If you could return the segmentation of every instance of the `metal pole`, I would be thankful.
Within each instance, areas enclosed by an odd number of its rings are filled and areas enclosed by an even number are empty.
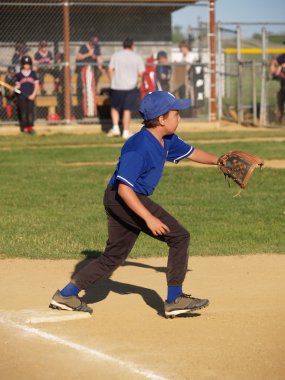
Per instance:
[[[225,78],[227,84],[226,89],[226,97],[229,98],[231,97],[231,64],[230,55],[228,54],[225,55],[226,61],[226,70],[227,74]]]
[[[210,50],[210,81],[211,85],[210,98],[210,121],[216,121],[217,117],[216,112],[216,54],[215,31],[215,0],[209,0],[209,28]]]
[[[256,126],[257,124],[257,104],[256,87],[256,72],[255,61],[252,61],[252,82],[253,100],[253,125]]]
[[[199,62],[202,62],[202,32],[203,34],[202,29],[202,24],[201,17],[198,17],[197,21],[198,25],[198,48]]]
[[[222,89],[222,44],[222,32],[221,28],[222,28],[221,22],[219,22],[218,25],[218,31],[217,35],[218,39],[218,49],[217,53],[218,57],[218,119],[221,120],[222,116],[222,102],[223,98]]]
[[[240,27],[238,24],[236,28],[237,38],[237,67],[238,71],[237,82],[238,80],[237,87],[237,110],[238,124],[242,123],[243,119],[243,115],[242,96],[242,72],[241,51],[241,32]]]
[[[71,114],[71,87],[70,64],[70,44],[69,46],[70,39],[70,24],[69,11],[70,9],[69,4],[69,0],[66,0],[63,5],[63,13],[64,21],[63,19],[64,27],[64,81],[65,85],[64,88],[64,92],[65,120],[66,124],[70,124]]]
[[[261,90],[261,94],[260,115],[260,125],[263,126],[266,124],[267,115],[267,108],[266,81],[266,71],[267,67],[266,58],[266,39],[267,35],[265,26],[262,29],[262,76],[261,81],[262,79]]]

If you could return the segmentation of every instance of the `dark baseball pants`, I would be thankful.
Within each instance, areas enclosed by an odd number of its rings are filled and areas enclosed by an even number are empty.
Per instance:
[[[19,122],[21,130],[22,130],[27,127],[32,127],[34,124],[34,101],[30,100],[27,98],[18,97],[18,112]]]
[[[141,231],[167,244],[169,248],[169,252],[167,264],[167,282],[168,286],[181,286],[184,280],[186,274],[188,261],[188,250],[190,239],[190,233],[174,218],[161,207],[146,196],[137,194],[140,200],[147,209],[169,227],[170,232],[165,235],[157,237],[153,235],[143,220],[131,210],[128,207],[119,196],[116,190],[107,187],[104,197],[104,204],[108,220],[108,231],[109,235],[104,253],[98,258],[92,261],[80,271],[73,276],[72,280],[80,290],[85,289],[100,279],[109,277],[115,269],[119,267],[129,254],[135,243]]]

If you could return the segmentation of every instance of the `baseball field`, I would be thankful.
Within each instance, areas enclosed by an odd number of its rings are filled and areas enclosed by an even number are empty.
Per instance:
[[[220,155],[232,149],[236,149],[256,154],[266,160],[264,169],[255,171],[246,189],[237,198],[238,187],[232,183],[228,185],[217,168],[182,162],[178,165],[167,164],[160,184],[152,197],[179,220],[191,233],[190,261],[184,289],[195,297],[209,298],[211,306],[198,312],[171,320],[163,318],[163,304],[166,293],[165,277],[167,254],[167,246],[146,236],[141,236],[128,259],[109,279],[102,280],[82,295],[94,310],[93,314],[54,311],[48,308],[51,296],[68,282],[70,275],[88,260],[96,258],[103,251],[107,237],[106,219],[102,200],[104,189],[114,169],[123,141],[119,138],[108,138],[96,128],[76,126],[62,129],[37,127],[37,136],[21,135],[11,128],[0,128],[0,162],[1,170],[0,193],[0,285],[1,302],[0,311],[0,370],[2,380],[51,379],[141,379],[210,380],[214,379],[245,380],[280,380],[284,378],[285,304],[285,242],[284,235],[285,203],[285,128],[248,128],[229,124],[201,125],[183,123],[177,133],[186,141],[195,146]],[[131,126],[134,132],[140,127],[138,123]]]

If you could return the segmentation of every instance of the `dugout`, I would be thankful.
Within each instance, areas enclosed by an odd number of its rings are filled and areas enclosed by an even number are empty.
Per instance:
[[[76,106],[76,95],[74,89],[75,77],[68,71],[73,69],[75,53],[81,43],[89,40],[90,36],[95,35],[99,36],[101,44],[105,49],[104,54],[109,48],[109,55],[120,47],[122,40],[127,36],[131,36],[136,42],[140,54],[145,58],[152,49],[156,51],[171,45],[171,35],[172,31],[171,18],[172,12],[187,6],[201,2],[205,5],[215,4],[215,0],[174,0],[170,1],[160,0],[155,1],[147,0],[142,1],[136,0],[107,1],[86,0],[69,1],[51,0],[41,0],[23,1],[1,1],[0,8],[1,16],[0,30],[1,34],[0,47],[1,58],[0,63],[1,69],[8,67],[16,41],[26,41],[34,54],[39,40],[47,40],[54,53],[64,50],[64,57],[63,68],[65,72],[65,89],[64,93],[65,117],[66,122],[71,121],[72,107]],[[36,105],[47,113],[54,108],[55,102],[54,96],[50,93],[48,98],[38,98]],[[106,107],[106,94],[99,97],[98,107]]]

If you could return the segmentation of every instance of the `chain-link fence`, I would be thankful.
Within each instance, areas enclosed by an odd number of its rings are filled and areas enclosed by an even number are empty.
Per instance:
[[[110,119],[110,108],[109,104],[110,82],[108,74],[108,67],[111,55],[122,48],[122,41],[127,37],[134,39],[136,52],[143,58],[146,68],[137,101],[139,102],[144,93],[152,89],[168,89],[180,97],[192,97],[193,105],[190,111],[185,112],[185,116],[208,119],[209,73],[207,65],[209,61],[207,25],[202,23],[185,38],[192,47],[189,63],[183,62],[181,50],[177,44],[172,43],[172,13],[185,6],[179,3],[129,3],[125,4],[108,2],[66,2],[51,0],[34,0],[30,2],[1,2],[0,7],[1,18],[0,31],[0,80],[12,85],[15,85],[15,73],[20,70],[22,56],[30,55],[39,80],[39,88],[35,101],[36,123],[55,123],[66,122],[67,116],[72,120],[83,122],[91,122]],[[1,85],[0,123],[16,123],[18,118],[16,103],[17,95]],[[158,78],[162,70],[167,71],[164,83],[159,83]],[[68,19],[67,21],[64,6],[68,5]],[[167,59],[158,60],[158,53]]]
[[[273,24],[264,25],[255,25],[259,28],[259,32],[253,34],[247,30],[254,25],[242,24],[234,25],[220,22],[217,26],[217,43],[218,49],[217,60],[218,118],[225,118],[239,122],[247,125],[264,126],[276,125],[280,120],[280,111],[278,108],[278,97],[280,85],[280,80],[273,77],[270,71],[270,64],[275,56],[285,53],[285,47],[282,40],[272,37],[277,26]]]
[[[122,49],[122,41],[127,37],[134,38],[136,51],[143,59],[146,66],[137,102],[150,90],[159,89],[167,89],[179,97],[190,97],[193,101],[193,106],[182,116],[210,120],[210,77],[209,27],[207,22],[198,21],[197,26],[191,26],[186,34],[185,39],[190,48],[190,53],[186,63],[179,43],[172,43],[172,14],[178,10],[186,10],[192,6],[174,2],[161,3],[149,2],[120,3],[91,1],[63,2],[59,0],[35,0],[31,2],[1,1],[0,6],[1,21],[0,26],[0,80],[13,86],[15,82],[15,73],[20,70],[22,56],[27,55],[31,56],[39,81],[39,89],[35,101],[36,123],[59,123],[73,120],[79,123],[110,120],[110,80],[108,74],[108,67],[112,54]],[[253,25],[217,23],[216,42],[217,53],[216,64],[218,119],[225,118],[250,125],[272,125],[280,118],[280,81],[272,76],[269,71],[271,59],[285,51],[282,41],[274,41],[274,24],[259,25],[260,31],[254,35],[247,30]],[[0,124],[15,124],[18,120],[16,101],[18,96],[2,85],[0,89]],[[68,5],[68,24],[66,18],[66,5]],[[86,53],[92,51],[91,57],[86,57]],[[166,80],[160,81],[162,73]],[[139,117],[138,113],[134,113],[134,117]]]

